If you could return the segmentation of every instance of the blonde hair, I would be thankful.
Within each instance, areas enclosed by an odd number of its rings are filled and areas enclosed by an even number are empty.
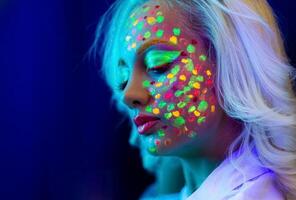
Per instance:
[[[283,45],[283,41],[272,10],[266,0],[162,0],[171,5],[177,5],[183,13],[190,17],[192,31],[196,33],[201,29],[205,37],[214,48],[217,70],[215,85],[220,106],[231,117],[242,121],[245,129],[229,149],[230,155],[237,144],[241,144],[241,148],[251,152],[254,148],[257,154],[256,158],[262,165],[275,173],[277,181],[282,191],[286,194],[288,199],[296,199],[296,100],[292,88],[292,83],[296,75],[295,69],[289,64]],[[115,84],[119,75],[116,68],[120,52],[120,41],[123,37],[121,32],[125,21],[133,8],[146,1],[124,0],[117,0],[103,17],[98,26],[96,37],[92,49],[95,53],[99,41],[104,36],[100,54],[103,54],[103,64],[102,71],[107,79],[108,83],[114,92],[114,97],[119,100],[120,95],[116,90]],[[121,101],[117,101],[120,109],[126,111]]]

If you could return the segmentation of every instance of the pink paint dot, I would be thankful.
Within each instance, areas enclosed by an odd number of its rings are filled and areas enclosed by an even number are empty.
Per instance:
[[[158,29],[158,27],[157,26],[153,26],[152,28],[152,32],[156,32]]]
[[[154,15],[155,14],[155,10],[150,10],[149,13],[150,15]]]
[[[195,117],[194,116],[190,116],[188,119],[189,122],[191,122],[195,121]]]
[[[210,79],[206,81],[206,85],[209,86],[211,86],[213,84],[213,80],[211,79]]]
[[[170,92],[165,93],[164,98],[166,99],[170,99],[173,95],[173,93],[169,91]]]
[[[143,35],[138,35],[137,37],[137,41],[141,41],[143,37],[141,36]]]
[[[159,146],[161,144],[160,140],[155,140],[155,145]]]

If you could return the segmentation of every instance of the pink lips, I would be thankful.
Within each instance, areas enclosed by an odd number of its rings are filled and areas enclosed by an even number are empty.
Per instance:
[[[157,117],[146,115],[140,114],[134,118],[134,121],[135,123],[138,128],[138,132],[143,135],[148,135],[153,127],[157,124],[160,119]]]

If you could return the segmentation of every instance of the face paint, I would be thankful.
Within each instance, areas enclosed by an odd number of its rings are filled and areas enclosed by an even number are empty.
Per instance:
[[[213,84],[213,71],[214,67],[206,55],[207,51],[201,38],[193,38],[185,27],[184,23],[177,23],[174,17],[166,15],[167,10],[162,10],[162,6],[150,4],[139,8],[131,15],[125,40],[127,50],[131,52],[136,51],[150,41],[157,39],[165,42],[157,42],[153,44],[154,48],[147,47],[143,57],[148,79],[142,81],[142,86],[150,92],[152,100],[142,111],[158,117],[162,120],[153,129],[153,133],[148,136],[142,136],[145,138],[147,150],[153,154],[177,148],[188,143],[195,138],[197,138],[206,132],[206,125],[210,127],[211,121],[215,119],[214,115],[217,110],[215,109],[217,104],[216,98],[212,90]]]

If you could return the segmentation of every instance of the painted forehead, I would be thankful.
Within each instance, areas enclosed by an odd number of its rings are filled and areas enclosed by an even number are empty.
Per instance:
[[[126,47],[128,51],[136,50],[142,43],[150,39],[154,39],[165,40],[169,42],[174,45],[176,45],[179,43],[180,37],[182,31],[180,26],[177,25],[177,23],[169,23],[168,19],[167,14],[164,13],[166,9],[164,5],[156,4],[146,4],[133,11],[129,18],[127,24],[127,28],[128,32],[125,38]]]

